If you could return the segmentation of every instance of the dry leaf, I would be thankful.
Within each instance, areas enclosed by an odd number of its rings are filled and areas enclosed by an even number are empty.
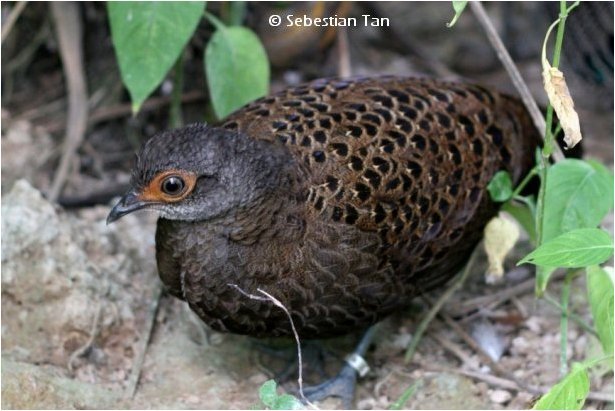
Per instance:
[[[500,280],[504,273],[503,263],[507,255],[514,246],[519,236],[519,229],[517,225],[509,219],[504,217],[500,214],[492,219],[485,228],[484,233],[484,245],[485,251],[488,257],[488,261],[489,265],[486,272],[486,283],[494,283]]]
[[[553,67],[552,68],[546,59],[543,63],[543,75],[544,87],[547,93],[549,99],[558,117],[563,130],[565,134],[564,140],[567,149],[574,147],[582,138],[579,119],[578,115],[574,108],[574,103],[572,99],[563,74],[559,69]]]
[[[572,99],[563,74],[558,68],[552,67],[546,57],[546,45],[552,30],[556,27],[560,20],[558,18],[549,28],[545,36],[542,49],[542,71],[544,87],[550,102],[554,109],[559,119],[560,124],[565,134],[564,139],[567,149],[574,147],[582,138],[578,115],[574,108],[574,103]],[[577,2],[567,10],[571,10],[579,4]]]

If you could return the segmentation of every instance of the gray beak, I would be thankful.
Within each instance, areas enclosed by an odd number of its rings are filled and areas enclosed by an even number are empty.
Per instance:
[[[138,195],[133,189],[123,196],[117,204],[113,208],[109,214],[106,221],[107,225],[114,222],[119,219],[123,216],[137,210],[142,208],[149,204],[148,202],[141,201],[138,199]]]

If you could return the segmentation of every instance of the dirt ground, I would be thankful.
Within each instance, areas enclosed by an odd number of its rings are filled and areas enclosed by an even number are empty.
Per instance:
[[[161,103],[131,119],[125,108],[129,105],[120,85],[102,4],[81,3],[85,27],[86,67],[91,94],[101,97],[92,105],[93,121],[77,154],[60,201],[65,206],[102,193],[96,206],[62,207],[46,199],[62,148],[67,95],[46,4],[29,4],[2,48],[2,408],[250,409],[263,407],[258,398],[258,387],[272,376],[273,361],[252,338],[213,332],[202,325],[186,306],[163,291],[155,267],[154,246],[155,214],[135,213],[112,225],[104,224],[114,193],[120,193],[128,180],[134,151],[151,134],[166,127],[168,106]],[[486,258],[481,251],[463,288],[452,296],[427,330],[410,364],[404,362],[404,353],[428,307],[446,290],[438,291],[383,322],[366,358],[372,370],[358,384],[355,404],[358,409],[388,409],[413,383],[417,389],[404,405],[403,409],[525,409],[560,378],[560,311],[534,296],[532,269],[514,265],[531,247],[524,236],[506,262],[507,275],[498,284],[485,283]],[[392,18],[389,30],[360,27],[346,32],[348,47],[333,44],[316,51],[309,49],[313,37],[296,47],[306,55],[287,56],[288,50],[267,46],[274,62],[272,89],[315,77],[335,75],[341,58],[350,58],[352,75],[427,73],[443,77],[463,77],[513,93],[511,84],[469,10],[453,30],[443,27],[453,14],[449,3],[370,3],[351,5],[351,15],[374,14]],[[550,19],[547,6],[536,3],[498,4],[487,7],[536,98],[543,104],[538,51]],[[584,133],[586,156],[613,167],[613,69],[609,84],[589,87],[582,74],[569,76]],[[591,394],[585,409],[613,409],[613,373],[597,369],[591,376]],[[208,29],[201,27],[188,53],[186,94],[205,91],[200,58]],[[582,361],[601,349],[594,337],[571,320],[568,335],[568,361]],[[328,373],[333,373],[355,341],[356,335],[323,342]],[[582,276],[573,285],[570,305],[573,313],[590,323]],[[248,21],[265,41],[270,34],[257,18],[271,12],[266,4],[250,4]],[[184,122],[203,120],[205,99],[201,94],[184,105]],[[561,283],[556,276],[548,292],[557,299]],[[322,409],[341,407],[337,399],[329,399],[318,405]],[[38,41],[30,56],[21,56],[21,48]],[[154,97],[169,102],[163,87]],[[603,225],[613,233],[612,214]],[[295,390],[295,375],[283,387]]]

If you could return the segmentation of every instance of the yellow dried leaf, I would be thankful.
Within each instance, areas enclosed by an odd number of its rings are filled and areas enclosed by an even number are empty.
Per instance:
[[[503,263],[507,255],[514,246],[519,236],[519,229],[516,223],[505,217],[500,214],[492,219],[485,228],[484,233],[484,246],[488,259],[488,267],[486,273],[486,279],[487,283],[494,283],[500,280],[504,273]]]
[[[572,99],[563,74],[559,69],[552,67],[546,57],[546,50],[547,42],[552,31],[558,24],[561,19],[557,19],[548,29],[543,43],[542,52],[542,71],[544,87],[551,104],[559,119],[562,128],[565,134],[564,140],[567,149],[574,147],[582,139],[578,115],[574,108],[574,103]],[[579,2],[575,2],[568,10],[568,12],[578,5]]]
[[[544,87],[550,101],[559,119],[560,123],[565,135],[564,140],[567,149],[574,147],[582,138],[579,119],[578,115],[574,108],[574,103],[572,99],[563,74],[559,69],[553,67],[552,68],[546,59],[543,63],[543,75]]]

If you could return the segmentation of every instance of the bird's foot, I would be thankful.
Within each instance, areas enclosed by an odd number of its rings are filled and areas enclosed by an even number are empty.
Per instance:
[[[375,331],[375,327],[371,326],[363,335],[354,352],[346,357],[344,365],[338,375],[318,385],[306,387],[302,390],[306,399],[311,402],[316,401],[320,401],[329,397],[336,397],[340,398],[344,409],[351,409],[353,404],[357,378],[365,376],[369,371],[369,366],[363,357],[372,341]]]
[[[341,398],[343,409],[351,409],[353,404],[357,380],[358,376],[364,376],[369,371],[369,367],[363,358],[355,353],[353,353],[346,358],[346,363],[342,368],[338,375],[322,383],[315,386],[311,386],[303,388],[303,393],[306,399],[311,402],[320,401],[329,397],[334,397]]]

